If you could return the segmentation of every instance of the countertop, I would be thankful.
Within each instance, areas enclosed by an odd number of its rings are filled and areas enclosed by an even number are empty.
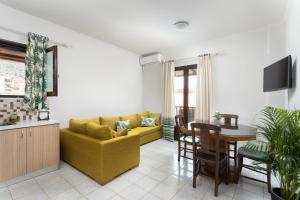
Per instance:
[[[17,122],[16,124],[10,125],[6,125],[0,126],[0,131],[5,130],[15,129],[31,127],[38,126],[48,125],[55,124],[59,124],[59,121],[55,120],[43,120],[39,121],[35,120],[25,120],[23,121]]]

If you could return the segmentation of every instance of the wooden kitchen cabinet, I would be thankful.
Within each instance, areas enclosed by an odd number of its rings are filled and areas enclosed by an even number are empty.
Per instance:
[[[4,131],[0,134],[0,180],[6,180],[19,176],[25,175],[26,173],[26,134],[24,133],[24,129],[16,129],[12,130],[8,130]]]
[[[59,130],[58,125],[49,125],[45,126],[41,126],[26,128],[27,140],[27,173],[33,172],[47,167],[49,166],[58,165],[59,161]]]
[[[44,169],[48,167],[58,166],[60,158],[59,157],[59,123],[55,124],[51,124],[31,126],[24,128],[19,128],[4,130],[0,130],[0,182],[8,180],[16,177],[21,176],[40,170]]]

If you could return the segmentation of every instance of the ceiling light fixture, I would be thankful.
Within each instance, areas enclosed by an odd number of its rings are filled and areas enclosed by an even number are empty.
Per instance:
[[[177,29],[184,29],[188,27],[189,26],[189,22],[185,21],[178,21],[173,24]]]

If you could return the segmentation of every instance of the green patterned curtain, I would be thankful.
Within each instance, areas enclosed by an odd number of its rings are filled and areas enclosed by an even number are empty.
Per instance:
[[[47,69],[46,65],[47,59],[46,50],[49,39],[46,37],[32,33],[28,33],[28,41],[26,54],[25,61],[25,83],[26,81],[25,90],[25,95],[23,99],[24,106],[28,109],[32,110],[41,109],[46,109],[48,108],[46,100],[47,96]]]

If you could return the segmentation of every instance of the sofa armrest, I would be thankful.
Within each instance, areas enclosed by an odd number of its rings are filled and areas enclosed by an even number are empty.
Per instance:
[[[81,134],[74,132],[69,129],[61,129],[60,132],[61,156],[61,158],[81,171],[85,171],[88,175],[93,176],[100,176],[101,162],[101,148],[100,141],[94,138]]]
[[[102,160],[101,158],[102,166],[102,180],[106,180],[104,181],[107,182],[116,176],[134,167],[139,165],[140,159],[140,137],[138,134],[123,136],[104,141],[100,141],[101,149],[101,154]]]

